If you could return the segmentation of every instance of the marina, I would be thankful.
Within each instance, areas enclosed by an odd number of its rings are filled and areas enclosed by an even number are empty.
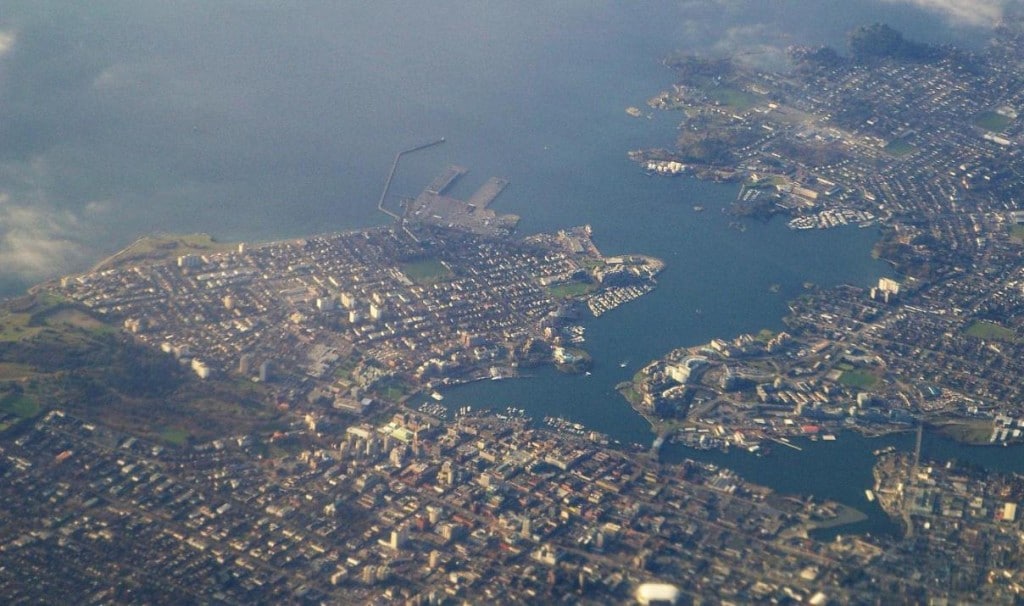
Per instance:
[[[827,229],[855,224],[862,228],[872,226],[877,219],[871,212],[851,209],[828,209],[815,214],[799,216],[789,220],[786,225],[791,229],[799,230],[820,229]]]
[[[587,299],[587,306],[595,317],[597,317],[622,305],[638,298],[650,292],[654,289],[654,285],[648,283],[642,285],[611,288],[599,294],[594,295]]]

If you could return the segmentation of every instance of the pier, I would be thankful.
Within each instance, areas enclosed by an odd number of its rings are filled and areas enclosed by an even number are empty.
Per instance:
[[[482,186],[467,200],[467,204],[478,209],[485,209],[506,188],[509,183],[507,179],[496,177],[492,177]]]
[[[804,450],[799,446],[795,445],[787,440],[779,439],[769,436],[763,436],[771,441],[796,450],[800,451]]]
[[[410,222],[420,222],[448,228],[457,228],[479,234],[499,237],[508,235],[514,230],[519,218],[512,214],[498,214],[488,207],[504,190],[509,184],[509,180],[498,177],[491,177],[475,192],[469,200],[464,200],[445,194],[453,182],[467,172],[466,168],[456,165],[450,165],[440,174],[414,199],[406,205],[404,219]]]
[[[466,173],[468,169],[464,167],[456,165],[450,165],[427,186],[425,192],[436,195],[441,195],[451,186],[453,182]]]

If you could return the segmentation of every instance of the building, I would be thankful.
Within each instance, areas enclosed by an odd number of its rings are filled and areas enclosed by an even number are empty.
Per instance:
[[[407,525],[403,524],[391,532],[390,537],[389,546],[396,551],[405,547],[408,541],[408,529]]]
[[[207,379],[210,375],[210,370],[208,366],[203,362],[196,358],[191,361],[191,367],[194,372],[202,379]]]
[[[635,596],[638,604],[643,606],[664,605],[675,605],[679,596],[679,590],[674,585],[659,583],[644,583],[637,588]]]
[[[252,367],[253,359],[252,355],[247,353],[248,354],[242,354],[239,359],[238,372],[243,375],[249,375],[252,371]]]

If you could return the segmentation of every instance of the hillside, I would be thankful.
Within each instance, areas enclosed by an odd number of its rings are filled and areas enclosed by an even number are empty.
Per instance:
[[[116,327],[108,325],[85,308],[49,295],[35,294],[0,303],[0,431],[15,431],[25,421],[57,407],[83,419],[103,424],[118,430],[172,444],[208,440],[220,436],[276,429],[278,416],[263,386],[231,379],[201,381],[171,356],[138,344]]]

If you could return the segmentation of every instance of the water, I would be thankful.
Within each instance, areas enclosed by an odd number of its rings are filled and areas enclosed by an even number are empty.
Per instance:
[[[466,181],[477,184],[491,174],[510,178],[512,185],[495,206],[522,215],[524,233],[592,222],[612,249],[642,250],[652,244],[643,222],[616,223],[618,211],[686,197],[669,186],[637,185],[638,175],[625,156],[627,149],[672,143],[674,115],[637,120],[624,115],[625,106],[640,105],[672,80],[659,60],[675,49],[733,54],[771,66],[789,44],[842,44],[848,29],[883,18],[915,38],[979,45],[986,28],[947,20],[944,14],[889,0],[861,0],[838,5],[815,0],[629,3],[568,0],[564,2],[488,3],[460,0],[419,3],[376,2],[290,3],[205,2],[145,3],[117,0],[5,2],[0,28],[0,295],[12,295],[37,280],[82,269],[145,233],[206,231],[221,239],[270,240],[383,223],[373,206],[395,151],[446,135],[448,144],[408,159],[395,182],[395,196],[414,194],[448,162],[464,163],[474,171]]]
[[[478,382],[446,390],[446,401],[455,404],[513,404],[526,408],[534,417],[565,416],[627,443],[648,443],[652,436],[648,425],[614,389],[616,384],[630,378],[640,366],[676,347],[698,345],[716,337],[730,338],[743,331],[755,332],[763,328],[781,330],[787,302],[803,289],[803,281],[811,280],[827,286],[842,282],[866,285],[885,273],[885,265],[872,260],[868,252],[874,232],[852,228],[823,232],[789,232],[781,222],[764,223],[750,222],[744,233],[728,227],[729,220],[716,209],[735,194],[735,187],[713,186],[690,180],[669,181],[644,177],[649,187],[668,187],[710,204],[704,213],[693,213],[690,203],[649,203],[614,215],[621,227],[646,231],[649,235],[648,245],[640,250],[604,244],[597,228],[598,244],[610,253],[642,252],[664,257],[669,262],[654,292],[587,322],[585,348],[593,357],[592,375],[565,375],[549,369],[534,370],[532,376],[515,380]],[[772,283],[780,286],[778,293],[768,292]],[[773,250],[765,256],[760,246]],[[848,254],[851,249],[859,249],[859,254]],[[606,233],[621,234],[625,229]]]

